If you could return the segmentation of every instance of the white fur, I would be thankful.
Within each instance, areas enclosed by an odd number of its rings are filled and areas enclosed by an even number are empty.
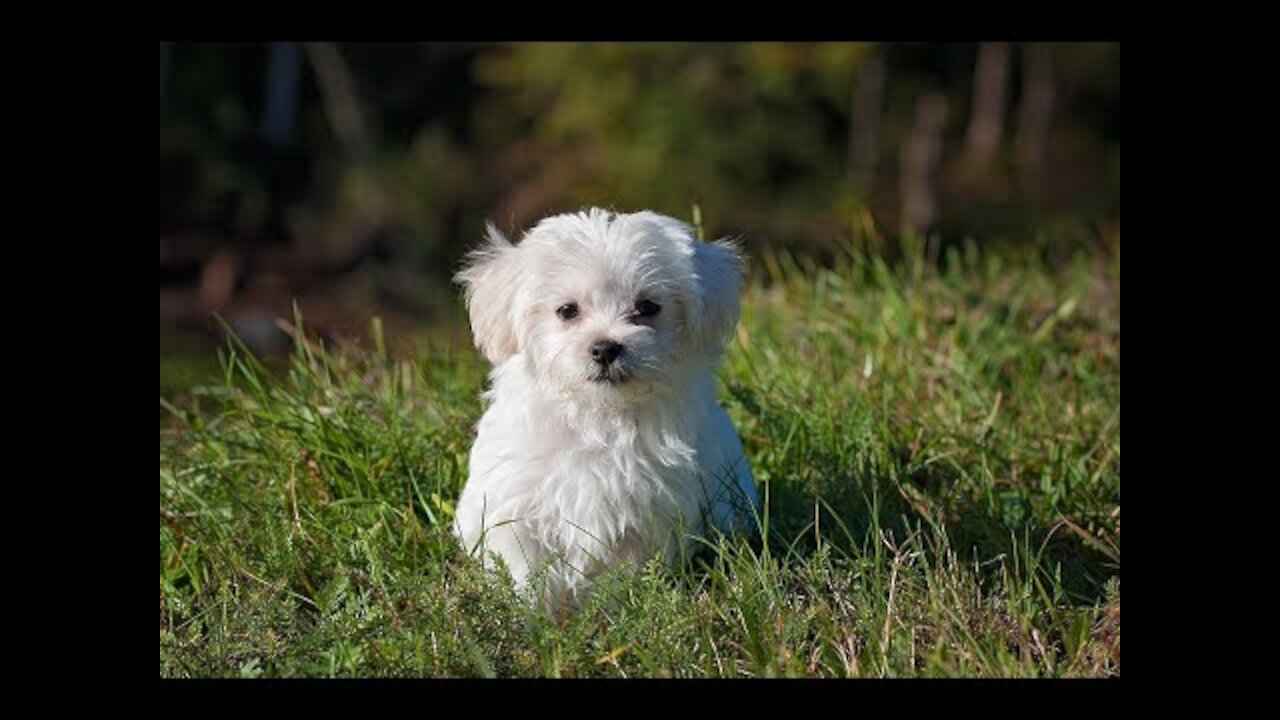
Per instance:
[[[685,223],[650,212],[619,214],[595,209],[543,219],[515,246],[489,225],[487,244],[472,253],[458,277],[465,287],[475,344],[493,364],[488,401],[471,454],[469,479],[458,503],[454,530],[468,551],[499,555],[520,587],[528,586],[533,573],[546,568],[547,603],[574,598],[602,568],[659,556],[670,562],[689,549],[689,536],[708,536],[712,527],[725,532],[754,529],[755,485],[738,437],[715,395],[714,371],[738,320],[742,262],[733,244],[699,242]],[[616,367],[627,379],[618,383],[592,380],[600,371],[590,356],[590,345],[605,338],[625,345]],[[662,306],[652,319],[637,318],[632,312],[641,298]],[[570,302],[578,304],[578,317],[565,322],[556,309]]]

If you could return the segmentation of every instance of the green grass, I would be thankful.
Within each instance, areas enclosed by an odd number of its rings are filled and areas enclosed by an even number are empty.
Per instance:
[[[160,472],[160,671],[162,676],[581,676],[714,677],[1098,676],[1119,674],[1120,473],[1119,260],[1081,254],[1050,269],[1033,254],[981,256],[974,249],[946,254],[940,269],[910,261],[894,265],[852,252],[828,270],[780,254],[761,257],[744,301],[743,321],[721,373],[723,399],[739,430],[767,502],[767,542],[719,541],[676,568],[654,564],[605,576],[578,614],[551,618],[518,597],[504,579],[489,578],[453,544],[446,527],[462,485],[486,367],[471,349],[436,347],[407,360],[298,345],[287,373],[269,372],[238,346],[225,351],[220,376],[170,402],[163,379]]]

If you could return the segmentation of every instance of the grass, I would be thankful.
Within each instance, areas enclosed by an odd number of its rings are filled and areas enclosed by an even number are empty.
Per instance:
[[[285,373],[271,372],[233,342],[209,384],[162,399],[160,462],[160,674],[167,677],[352,676],[719,677],[1102,676],[1119,674],[1120,474],[1119,261],[1085,253],[1049,266],[1032,252],[982,255],[971,247],[947,252],[940,263],[884,261],[852,250],[827,270],[783,254],[761,257],[745,298],[742,322],[721,374],[723,399],[739,430],[766,499],[767,542],[718,539],[677,568],[655,564],[606,576],[578,614],[548,618],[456,548],[446,529],[461,486],[487,367],[470,348],[429,347],[410,360],[386,358],[380,336],[369,351],[330,351],[301,341]]]

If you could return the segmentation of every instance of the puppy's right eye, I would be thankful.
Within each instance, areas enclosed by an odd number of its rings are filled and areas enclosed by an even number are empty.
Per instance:
[[[556,309],[556,314],[563,320],[570,320],[578,315],[578,305],[575,303],[567,303]]]

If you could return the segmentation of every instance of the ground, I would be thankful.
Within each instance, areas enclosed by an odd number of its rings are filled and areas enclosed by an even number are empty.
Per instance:
[[[630,677],[917,676],[1102,676],[1119,674],[1120,476],[1120,340],[1118,248],[1047,259],[1037,249],[993,253],[967,244],[926,263],[921,252],[889,265],[872,252],[851,249],[823,268],[778,252],[757,257],[744,300],[743,319],[720,374],[722,398],[740,433],[766,502],[764,543],[717,538],[675,568],[656,564],[608,576],[577,613],[549,618],[461,552],[446,529],[460,491],[487,366],[467,346],[426,341],[409,357],[388,357],[376,330],[366,350],[335,350],[299,342],[286,368],[265,367],[242,347],[230,346],[218,371],[195,365],[209,381],[190,388],[190,370],[162,372],[160,471],[160,671],[162,676],[613,676]]]

